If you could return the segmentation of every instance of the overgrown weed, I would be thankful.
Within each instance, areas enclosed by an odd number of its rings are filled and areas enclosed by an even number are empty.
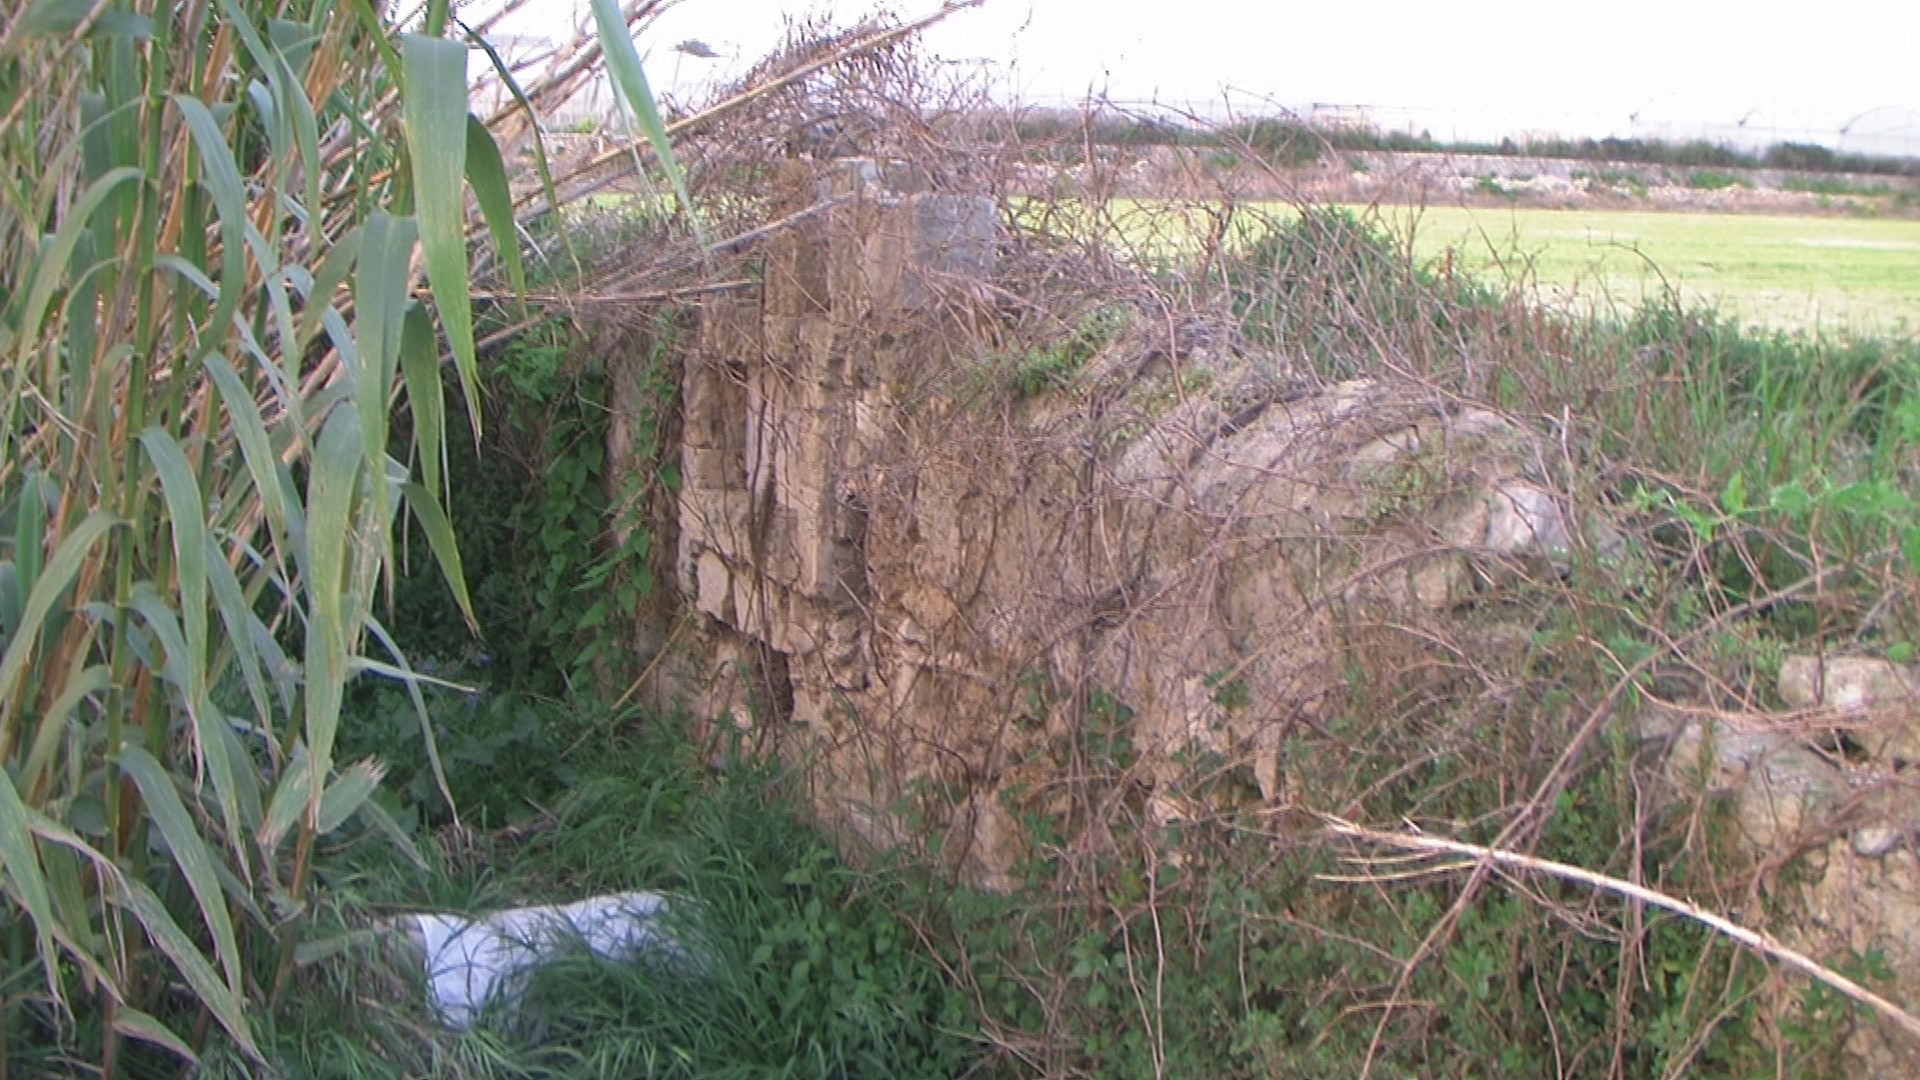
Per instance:
[[[1179,784],[1146,783],[1125,740],[1127,704],[1062,672],[1041,676],[1080,741],[1041,767],[1053,784],[1009,793],[1027,852],[1012,897],[945,896],[922,914],[977,997],[1006,1064],[1042,1075],[1354,1075],[1362,1061],[1378,1075],[1748,1075],[1782,1065],[1785,1075],[1825,1075],[1850,1029],[1827,999],[1781,1000],[1763,963],[1693,924],[1532,877],[1464,887],[1461,876],[1386,872],[1316,831],[1314,810],[1521,848],[1766,921],[1791,913],[1792,890],[1739,841],[1729,801],[1662,771],[1661,710],[1763,712],[1779,705],[1772,682],[1782,651],[1843,648],[1905,660],[1914,654],[1916,378],[1920,353],[1911,342],[1755,332],[1676,298],[1584,319],[1551,310],[1532,294],[1521,259],[1511,282],[1481,282],[1415,259],[1375,221],[1351,211],[1303,207],[1296,217],[1249,226],[1254,243],[1210,246],[1198,257],[1215,275],[1163,271],[1161,302],[1187,316],[1227,300],[1248,343],[1288,360],[1307,385],[1371,378],[1421,387],[1441,413],[1486,407],[1541,435],[1549,449],[1526,473],[1593,521],[1560,567],[1482,565],[1479,589],[1454,609],[1451,628],[1411,628],[1358,604],[1342,612],[1346,679],[1318,691],[1321,723],[1296,723],[1282,755],[1295,786],[1283,806],[1248,809],[1243,761],[1195,756]],[[1099,210],[1077,215],[1022,214],[1022,220],[1099,226]],[[1489,650],[1472,635],[1498,629],[1522,643]],[[1424,493],[1407,490],[1394,513],[1418,512]]]

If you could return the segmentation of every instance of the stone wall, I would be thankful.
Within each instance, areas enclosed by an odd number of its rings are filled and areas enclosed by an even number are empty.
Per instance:
[[[1289,780],[1279,748],[1290,730],[1313,723],[1355,640],[1331,618],[1336,609],[1440,611],[1465,599],[1502,558],[1565,558],[1576,543],[1528,436],[1492,413],[1443,403],[1420,389],[1362,382],[1310,388],[1271,357],[1245,356],[1198,333],[1161,338],[1159,327],[1116,343],[1080,376],[1081,392],[1016,399],[961,391],[992,379],[992,355],[972,330],[992,292],[997,216],[991,200],[928,192],[901,194],[871,165],[848,166],[794,201],[838,193],[847,201],[777,243],[760,298],[710,306],[687,364],[678,573],[702,621],[696,668],[680,673],[701,714],[727,716],[808,768],[822,810],[879,844],[941,829],[944,850],[979,881],[998,882],[1020,855],[1010,816],[1026,793],[1042,789],[1050,755],[1084,714],[1089,687],[1125,706],[1141,782],[1151,789],[1173,760],[1203,751],[1240,763],[1250,797],[1284,800]]]

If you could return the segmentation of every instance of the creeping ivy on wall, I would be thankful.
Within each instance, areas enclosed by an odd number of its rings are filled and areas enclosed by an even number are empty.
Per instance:
[[[465,410],[450,400],[445,411],[447,484],[459,496],[451,503],[479,633],[470,632],[433,565],[425,536],[406,535],[385,623],[427,673],[468,690],[429,687],[425,692],[449,786],[464,816],[495,824],[525,810],[525,800],[565,789],[573,767],[565,753],[588,728],[609,714],[592,703],[619,695],[630,679],[637,625],[656,590],[653,574],[663,507],[680,482],[670,444],[677,407],[673,323],[665,316],[642,331],[615,336],[643,344],[632,350],[589,348],[589,334],[569,320],[551,317],[526,329],[482,358],[484,439],[475,441]],[[363,678],[350,687],[341,737],[348,750],[386,762],[402,821],[438,824],[451,816],[436,788],[419,728],[393,722],[411,703],[388,683]],[[616,376],[630,388],[621,398],[631,448],[623,463],[609,461],[608,435],[614,417]]]
[[[392,621],[395,633],[423,652],[468,668],[485,667],[491,684],[559,696],[594,678],[617,679],[635,614],[655,588],[648,569],[656,546],[655,494],[679,486],[677,465],[664,454],[663,439],[676,406],[677,384],[671,369],[673,331],[664,317],[644,336],[648,347],[639,355],[603,356],[583,346],[587,335],[566,319],[551,318],[516,336],[485,360],[488,437],[477,449],[459,411],[449,409],[449,483],[464,496],[454,511],[482,633],[477,641],[467,634],[443,588],[425,574],[407,574],[397,583]],[[636,364],[631,458],[617,474],[607,454],[615,364]],[[410,566],[424,566],[424,539],[412,537]]]

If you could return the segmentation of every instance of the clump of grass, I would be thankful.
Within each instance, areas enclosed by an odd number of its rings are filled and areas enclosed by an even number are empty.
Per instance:
[[[602,765],[557,811],[556,828],[518,852],[520,869],[570,896],[644,887],[687,899],[692,918],[681,931],[700,958],[699,970],[665,978],[657,971],[581,959],[546,972],[536,980],[521,1019],[544,1033],[531,1059],[564,1066],[566,1075],[599,1074],[624,1062],[654,1061],[648,1075],[694,1077],[804,1074],[857,1077],[941,1077],[963,1072],[975,1054],[967,1004],[888,907],[895,879],[852,869],[821,835],[807,827],[777,768],[729,754],[722,775],[669,725],[657,721],[602,748]]]
[[[1842,177],[1793,175],[1784,178],[1781,183],[1782,190],[1832,196],[1884,197],[1894,195],[1897,190],[1885,182],[1862,182]],[[1911,189],[1899,189],[1903,192]]]
[[[1069,388],[1101,350],[1132,322],[1132,312],[1123,306],[1105,304],[1090,311],[1061,339],[1053,343],[1028,349],[1012,357],[995,359],[983,366],[983,378],[1000,385],[1016,400],[1032,399]]]
[[[1280,352],[1308,357],[1319,377],[1336,380],[1360,375],[1383,340],[1382,335],[1420,334],[1425,319],[1450,317],[1447,304],[1430,302],[1430,298],[1445,295],[1469,309],[1491,301],[1492,294],[1465,276],[1443,280],[1433,270],[1414,266],[1398,240],[1349,209],[1308,207],[1298,217],[1267,222],[1252,244],[1229,263],[1227,275],[1233,312],[1250,341]]]
[[[1636,171],[1616,168],[1604,168],[1598,171],[1597,177],[1601,183],[1613,188],[1627,190],[1637,197],[1645,198],[1648,193],[1648,185],[1644,177]]]
[[[1489,175],[1480,177],[1475,181],[1474,190],[1478,193],[1511,201],[1518,198],[1518,194],[1508,187],[1496,176]]]
[[[1751,180],[1740,174],[1727,171],[1706,169],[1695,169],[1688,174],[1687,185],[1696,190],[1713,191],[1736,187],[1749,188],[1753,186]]]

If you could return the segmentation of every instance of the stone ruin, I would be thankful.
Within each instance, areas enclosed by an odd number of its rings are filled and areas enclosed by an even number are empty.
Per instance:
[[[704,695],[695,714],[732,717],[743,729],[777,725],[782,752],[807,760],[823,809],[885,843],[904,797],[934,790],[950,845],[979,879],[995,881],[1015,859],[1001,795],[1059,716],[1034,716],[1030,690],[1039,673],[1067,673],[1126,702],[1147,770],[1190,748],[1247,758],[1258,795],[1282,801],[1288,784],[1278,745],[1291,725],[1312,721],[1324,688],[1342,678],[1329,601],[1443,610],[1471,593],[1485,557],[1567,557],[1576,541],[1522,431],[1488,411],[1450,406],[1417,389],[1362,381],[1310,388],[1286,373],[1202,343],[1183,352],[1117,349],[1123,363],[1098,359],[1082,376],[1127,398],[1156,386],[1163,401],[1129,410],[1124,424],[1092,424],[1081,400],[1028,400],[1011,420],[975,412],[942,392],[938,374],[981,366],[953,331],[959,302],[992,271],[998,215],[991,200],[943,194],[883,195],[857,172],[840,212],[795,231],[771,257],[762,299],[709,305],[685,367],[677,575],[703,626],[705,668],[679,677]],[[1428,512],[1414,522],[1403,512],[1417,487]],[[1224,683],[1246,706],[1221,704]]]
[[[1000,248],[998,210],[990,198],[922,190],[861,162],[843,166],[796,201],[840,200],[773,241],[758,296],[708,301],[684,360],[676,576],[694,619],[660,668],[667,691],[804,769],[816,807],[827,821],[878,846],[938,838],[954,869],[987,886],[1004,885],[1024,854],[1016,812],[1045,794],[1074,710],[1049,689],[1099,687],[1126,706],[1147,815],[1164,823],[1189,811],[1161,781],[1197,752],[1241,764],[1246,798],[1283,806],[1311,763],[1287,759],[1288,734],[1316,726],[1353,650],[1385,646],[1362,627],[1448,622],[1462,649],[1514,649],[1512,630],[1459,615],[1502,574],[1564,572],[1572,560],[1609,560],[1621,541],[1589,507],[1576,512],[1559,493],[1553,448],[1503,416],[1415,386],[1373,381],[1320,385],[1203,327],[1147,326],[1079,373],[1087,394],[1039,395],[985,407],[956,390],[995,377],[979,343]],[[1794,733],[1729,731],[1681,718],[1641,733],[1677,746],[1671,769],[1733,790],[1755,848],[1775,851],[1841,812],[1847,825],[1818,846],[1803,943],[1821,957],[1878,944],[1906,990],[1920,990],[1920,826],[1894,770],[1920,754],[1920,726],[1875,743],[1853,776]],[[1786,696],[1810,707],[1910,706],[1909,683],[1828,663],[1824,685],[1790,663]]]

